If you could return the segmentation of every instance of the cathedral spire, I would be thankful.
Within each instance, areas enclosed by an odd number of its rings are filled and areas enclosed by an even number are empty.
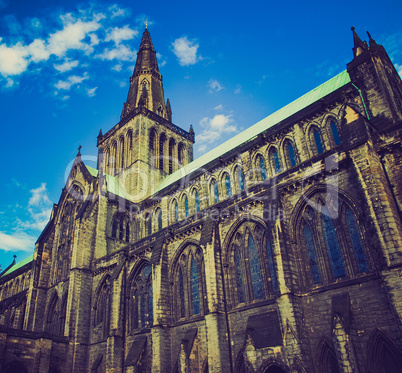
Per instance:
[[[133,74],[130,79],[130,87],[127,99],[123,107],[122,118],[138,107],[144,107],[166,119],[170,120],[164,100],[164,94],[162,81],[162,77],[159,70],[156,54],[148,28],[145,28],[137,55],[137,58]]]
[[[362,41],[358,35],[357,34],[354,27],[351,27],[353,34],[354,45],[353,50],[354,57],[356,57],[358,56],[365,51],[369,50],[368,49],[367,43]]]

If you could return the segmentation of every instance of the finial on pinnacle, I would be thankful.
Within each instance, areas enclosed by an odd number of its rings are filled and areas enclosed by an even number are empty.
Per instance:
[[[146,30],[148,27],[148,22],[147,19],[145,24]]]
[[[80,145],[79,144],[77,156],[81,156],[80,149],[81,151],[82,146]]]
[[[353,25],[351,28],[352,31],[355,31],[355,27]]]

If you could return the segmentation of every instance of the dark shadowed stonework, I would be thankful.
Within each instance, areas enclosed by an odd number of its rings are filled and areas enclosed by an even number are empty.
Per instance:
[[[84,165],[78,152],[59,202],[55,205],[49,222],[37,241],[33,257],[19,264],[14,263],[0,275],[0,365],[2,373],[133,372],[308,372],[325,373],[348,372],[393,373],[402,371],[402,235],[401,216],[402,194],[402,105],[402,82],[383,47],[369,37],[369,45],[354,32],[353,58],[345,71],[200,158],[193,160],[194,129],[186,131],[173,124],[171,105],[166,99],[150,33],[145,29],[119,123],[96,140],[99,149],[98,170]]]

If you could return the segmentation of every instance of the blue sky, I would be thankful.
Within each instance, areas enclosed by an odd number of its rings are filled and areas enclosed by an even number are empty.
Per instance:
[[[229,1],[96,1],[0,0],[0,100],[2,140],[0,150],[2,162],[0,193],[0,265],[4,270],[16,253],[18,262],[33,253],[35,241],[48,220],[53,203],[57,203],[65,182],[65,177],[80,145],[83,158],[92,166],[97,157],[96,138],[101,128],[104,133],[117,123],[128,91],[128,85],[146,20],[158,55],[159,67],[164,79],[165,97],[171,100],[174,123],[187,130],[192,123],[196,134],[195,156],[199,156],[230,137],[260,120],[345,69],[352,56],[352,24],[364,41],[367,29],[377,42],[384,45],[398,70],[402,71],[402,26],[400,20],[402,1],[311,2]]]

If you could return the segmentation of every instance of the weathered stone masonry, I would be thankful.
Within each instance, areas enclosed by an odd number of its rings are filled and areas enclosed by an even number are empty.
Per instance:
[[[79,151],[59,201],[54,207],[48,224],[37,241],[33,257],[21,263],[13,263],[0,276],[0,372],[277,372],[356,372],[385,373],[402,371],[402,222],[402,169],[401,164],[402,82],[383,47],[369,37],[369,44],[362,41],[353,29],[353,58],[345,71],[218,147],[215,151],[193,161],[194,130],[186,131],[173,124],[170,100],[165,101],[163,86],[151,37],[145,29],[119,123],[96,139],[99,151],[97,170],[83,164]]]

